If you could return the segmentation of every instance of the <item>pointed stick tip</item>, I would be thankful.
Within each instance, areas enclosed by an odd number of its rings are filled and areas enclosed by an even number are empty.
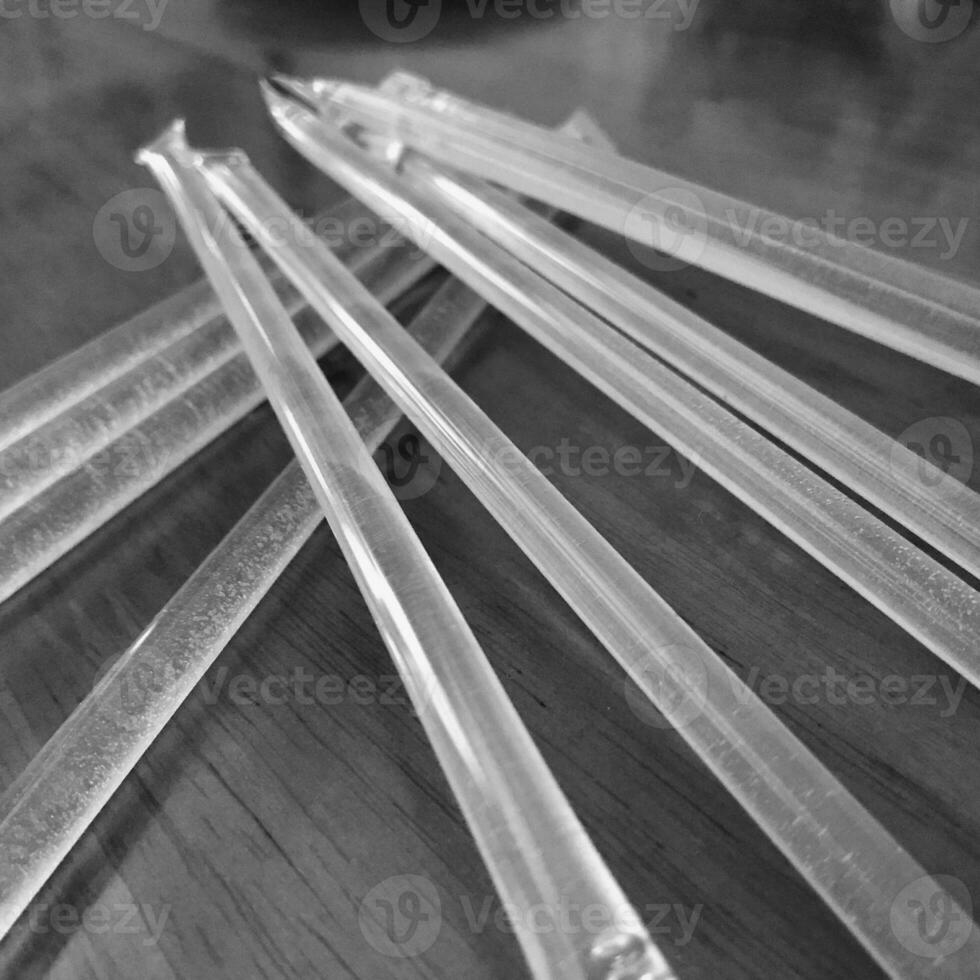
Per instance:
[[[260,90],[268,110],[275,121],[281,121],[290,113],[306,107],[305,100],[297,97],[291,86],[284,83],[285,76],[273,76],[269,78],[261,78],[259,84]]]
[[[424,96],[432,96],[438,91],[429,80],[420,75],[400,69],[396,69],[385,76],[378,85],[377,89],[380,93],[397,97],[403,97],[407,95]]]
[[[185,151],[189,149],[186,137],[186,121],[182,116],[173,120],[157,137],[140,147],[135,155],[136,162],[146,165],[151,158],[166,153],[171,153]]]
[[[574,110],[560,128],[561,131],[599,148],[615,153],[616,149],[615,144],[610,136],[590,113],[583,108],[579,107]]]
[[[284,74],[276,73],[261,81],[261,88],[268,104],[274,95],[280,104],[285,100],[292,100],[308,108],[315,108],[319,95],[319,91],[316,85],[310,80]]]

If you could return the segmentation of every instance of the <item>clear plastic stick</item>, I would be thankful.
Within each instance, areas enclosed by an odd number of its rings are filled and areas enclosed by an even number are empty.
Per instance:
[[[0,522],[0,602],[5,601],[213,441],[266,399],[245,354],[240,352],[99,451]],[[385,249],[359,271],[365,283],[383,303],[390,303],[416,283],[432,266],[432,261],[399,249]],[[331,331],[317,318],[301,325],[315,357],[325,355],[337,342]],[[299,310],[306,304],[294,294],[289,308]]]
[[[329,79],[302,80],[279,77],[279,82],[301,97],[334,108],[344,120],[364,125],[444,163],[542,200],[670,255],[681,262],[696,265],[973,382],[980,383],[980,289],[854,243],[820,228],[816,221],[795,221],[622,157],[600,147],[584,147],[551,132],[443,95],[419,93],[410,101],[361,86]]]
[[[447,173],[415,154],[406,154],[400,168],[440,195],[461,217],[630,337],[805,456],[808,461],[830,474],[972,574],[980,579],[980,496],[964,484],[675,301],[487,184],[459,175]]]
[[[6,933],[56,867],[60,864],[200,679],[322,521],[324,516],[298,463],[294,461],[161,612],[131,648],[118,658],[105,678],[42,749],[0,801],[0,936]],[[487,304],[457,280],[448,280],[411,322],[407,332],[440,364],[456,357]],[[344,403],[369,451],[375,452],[401,417],[401,412],[370,377],[366,377]],[[242,353],[242,373],[237,377],[215,375],[194,405],[187,422],[201,418],[207,410],[222,415],[221,397],[228,396],[238,412],[235,393],[245,374],[248,388],[260,395],[258,381]],[[413,267],[405,254],[392,253],[362,272],[361,278],[381,301],[396,294],[401,273]],[[165,458],[178,455],[194,433],[185,436],[182,426],[160,425],[160,434],[174,437]],[[310,347],[316,352],[335,337],[320,319]],[[575,113],[569,130],[593,129]],[[143,462],[133,459],[129,470],[138,475]]]
[[[0,393],[0,451],[31,434],[75,405],[93,397],[101,389],[181,339],[190,335],[221,316],[220,306],[208,281],[200,280],[113,328]],[[357,200],[348,199],[317,216],[315,224],[326,221],[348,227],[370,215]]]
[[[179,124],[139,154],[162,185],[234,325],[347,560],[396,665],[502,898],[519,909],[543,910],[552,928],[520,929],[517,934],[533,975],[544,980],[649,980],[671,976],[669,968],[575,816],[453,600],[350,421],[251,255],[237,246],[237,233],[230,225],[214,236],[221,207],[198,170],[203,158],[187,149]],[[561,907],[608,909],[609,925],[597,936],[561,926]]]
[[[445,266],[633,416],[669,440],[672,445],[980,688],[980,595],[974,589],[710,397],[701,392],[463,220],[441,198],[408,174],[397,176],[303,106],[264,87],[275,122],[293,145],[335,180],[388,218],[404,222],[400,227]]]
[[[321,523],[324,515],[298,463],[294,460],[163,609],[133,645],[116,660],[106,674],[0,799],[0,938],[9,931],[56,868],[61,863],[239,629]],[[485,307],[485,302],[456,280],[447,281],[412,322],[408,332],[440,363],[452,356]],[[402,416],[400,411],[370,378],[363,379],[344,403],[369,451],[376,451]]]
[[[892,977],[934,976],[931,966],[910,953],[896,937],[913,923],[905,909],[892,910],[894,897],[911,881],[927,877],[921,868],[751,691],[480,410],[323,249],[314,243],[270,249],[274,259],[444,458],[652,702]],[[311,113],[294,119],[291,105],[278,107],[275,93],[266,92],[274,112],[299,149],[338,179],[370,197],[374,165],[339,136],[327,138]],[[204,166],[210,182],[225,202],[261,240],[261,229],[272,218],[288,220],[288,209],[241,157],[211,158]],[[949,965],[951,977],[967,977],[980,948],[980,939],[965,958]],[[441,229],[421,221],[428,231],[427,248],[446,240]],[[378,190],[379,200],[399,200],[395,190]]]

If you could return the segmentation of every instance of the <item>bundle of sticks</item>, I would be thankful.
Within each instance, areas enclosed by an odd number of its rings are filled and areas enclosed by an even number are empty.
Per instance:
[[[581,112],[553,132],[457,98],[399,72],[374,89],[326,79],[278,78],[261,86],[274,122],[288,143],[352,195],[333,215],[378,214],[402,236],[399,248],[332,248],[308,232],[240,151],[204,152],[189,147],[179,121],[139,153],[169,197],[208,278],[0,396],[0,601],[5,600],[267,397],[289,438],[297,458],[102,679],[0,801],[0,933],[6,933],[324,517],[338,539],[503,900],[517,907],[560,908],[570,900],[610,911],[599,934],[519,929],[518,937],[534,977],[666,980],[675,975],[573,812],[371,456],[403,415],[410,419],[649,699],[891,977],[973,977],[980,955],[978,932],[941,964],[914,955],[899,937],[920,924],[892,902],[905,885],[928,874],[456,385],[446,371],[490,304],[642,423],[650,427],[973,684],[980,685],[980,597],[968,580],[980,576],[980,497],[929,462],[574,237],[553,219],[563,213],[607,227],[973,382],[980,382],[980,292],[821,232],[802,248],[766,236],[767,220],[732,222],[750,206],[620,157],[601,131]],[[342,406],[315,360],[341,343],[367,371]],[[387,309],[439,264],[450,274],[405,329]],[[121,695],[132,677],[156,678],[134,715]],[[943,565],[877,514],[881,513],[946,558]],[[291,317],[307,306],[320,316],[297,329]],[[946,894],[943,910],[967,914]]]

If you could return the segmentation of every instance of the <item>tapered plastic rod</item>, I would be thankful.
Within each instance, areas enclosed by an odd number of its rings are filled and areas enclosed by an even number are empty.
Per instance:
[[[176,342],[140,362],[135,367],[0,452],[0,521],[157,411],[232,359],[241,349],[231,325],[218,314],[212,320]],[[386,246],[380,243],[365,247],[346,244],[338,253],[356,274],[370,266]],[[276,273],[272,281],[291,316],[299,312],[305,305]],[[431,262],[420,262],[419,276],[433,267]]]
[[[976,577],[980,579],[980,495],[950,475],[667,296],[487,184],[459,174],[449,174],[415,154],[406,154],[400,168],[440,195],[465,220],[636,341],[794,449]]]
[[[351,423],[252,256],[237,246],[237,232],[228,225],[215,236],[221,209],[198,171],[202,157],[187,149],[179,124],[140,154],[166,191],[246,350],[346,558],[397,667],[502,898],[517,908],[543,910],[552,927],[517,932],[533,976],[550,980],[650,980],[671,976],[670,970],[574,814],[446,588]],[[567,905],[618,910],[599,937],[561,928],[559,909]]]
[[[11,929],[55,869],[61,863],[252,612],[323,520],[323,513],[298,463],[294,460],[164,608],[132,646],[124,652],[0,800],[0,937]],[[486,304],[457,280],[448,280],[413,321],[408,332],[440,363],[454,354]],[[370,378],[363,379],[344,403],[369,451],[378,449],[402,416],[400,411]]]
[[[85,459],[74,469],[0,523],[0,602],[6,600],[193,456],[265,399],[246,356],[240,353],[99,451],[79,441],[75,444]],[[348,264],[386,306],[412,287],[435,265],[425,252],[406,250],[386,233],[381,240],[385,249],[366,249]],[[217,329],[226,339],[230,329],[207,280],[180,294],[186,301],[180,324],[158,323],[161,334],[182,332],[203,316],[196,293],[207,292],[213,317],[171,348],[199,349],[197,337]],[[132,393],[141,413],[161,393],[155,389],[148,391],[144,365],[153,359],[149,356],[125,375],[91,397],[97,417],[109,389],[119,385],[140,390]],[[353,230],[370,214],[358,201],[348,198],[345,203],[315,220],[314,226],[343,224]],[[562,130],[594,143],[609,145],[606,137],[585,112],[574,112]],[[337,341],[321,320],[300,324],[317,358],[323,356]],[[62,390],[73,355],[36,375],[41,390]],[[305,308],[305,302],[284,281],[272,262],[260,254],[259,261],[285,296],[289,312]],[[116,329],[108,356],[137,347],[139,318]],[[75,366],[83,375],[92,358],[87,355]],[[127,385],[126,378],[143,375],[140,385]],[[71,418],[87,399],[61,415]],[[231,330],[231,342],[238,348],[237,338]],[[347,247],[341,244],[337,254],[343,256]],[[214,351],[210,340],[204,347]]]
[[[323,520],[323,514],[298,463],[294,461],[201,566],[49,741],[0,800],[0,937],[10,929],[55,868],[61,863],[198,682]],[[457,280],[450,279],[437,290],[407,330],[440,365],[454,360],[472,337],[472,328],[486,308],[485,301]],[[370,452],[377,450],[402,416],[398,408],[370,377],[365,377],[345,401],[345,407]],[[360,275],[379,299],[397,291],[399,278],[415,266],[409,254],[392,252]],[[213,376],[215,390],[203,394],[197,407],[202,413],[210,406],[220,414],[220,397],[241,382]],[[335,335],[317,318],[318,330],[310,347],[316,352]],[[162,434],[172,434],[175,454],[182,445],[180,428],[164,426]],[[251,390],[260,388],[244,354],[240,355]]]
[[[308,82],[279,76],[277,80],[300,96],[335,108],[343,119],[369,127],[435,159],[549,203],[641,243],[668,252],[678,263],[695,265],[976,383],[980,383],[980,290],[836,236],[812,222],[793,220],[595,147],[583,147],[550,132],[436,93],[419,93],[410,101],[339,80],[317,79]]]
[[[192,334],[221,316],[220,307],[208,281],[201,279],[51,363],[0,393],[0,451],[30,435],[52,420],[89,399],[120,376],[129,372],[176,342]],[[347,199],[314,218],[314,226],[354,228],[357,223],[374,220],[357,200]]]
[[[240,351],[219,367],[98,452],[0,522],[0,602],[4,602],[186,462],[265,400],[264,393],[244,353]],[[432,266],[432,261],[399,249],[386,249],[360,270],[361,279],[384,304],[391,303],[413,286]],[[316,317],[300,326],[316,358],[324,355],[337,343],[334,334]],[[297,310],[306,305],[294,293],[289,308]]]
[[[926,876],[921,868],[629,564],[542,475],[472,401],[446,375],[321,247],[288,244],[269,250],[281,268],[393,398],[639,687],[891,976],[927,977],[932,969],[905,949],[892,929],[890,915],[900,915],[899,930],[912,926],[906,910],[892,911],[893,898],[910,882]],[[259,239],[270,218],[287,221],[288,211],[268,186],[240,157],[209,160],[204,167],[213,188]],[[969,958],[953,966],[952,976],[969,976]],[[429,247],[443,232],[430,224],[425,227]],[[351,148],[350,164],[372,166]],[[346,166],[329,167],[346,184]],[[331,155],[323,142],[310,158]],[[338,160],[347,157],[347,147],[339,147]]]
[[[292,144],[336,181],[388,218],[397,215],[406,233],[455,274],[640,421],[669,440],[681,452],[980,688],[980,594],[839,490],[647,353],[463,220],[443,200],[408,174],[397,176],[301,104],[266,87],[266,96],[277,124]]]
[[[0,800],[0,937],[20,916],[54,869],[61,863],[198,682],[324,518],[299,464],[294,461],[128,650],[112,666],[106,677],[73,713]],[[471,328],[486,307],[484,301],[457,280],[448,280],[410,323],[409,333],[440,364],[455,358],[472,334]],[[369,451],[377,450],[402,415],[399,410],[370,377],[363,379],[344,403]],[[403,252],[392,251],[361,272],[361,278],[381,301],[396,294],[415,260]],[[188,425],[212,411],[222,416],[221,398],[241,386],[243,374],[249,389],[259,391],[258,381],[242,353],[243,370],[237,377],[213,375],[213,384],[188,411]],[[159,435],[172,438],[165,458],[178,454],[196,436],[176,425],[161,425]],[[310,347],[316,352],[335,337],[320,319]],[[593,137],[592,128],[576,113],[567,128]],[[125,469],[137,476],[144,467],[135,457]]]

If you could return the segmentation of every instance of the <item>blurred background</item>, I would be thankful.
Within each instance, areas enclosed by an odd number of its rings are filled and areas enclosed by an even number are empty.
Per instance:
[[[704,0],[432,0],[414,7],[403,0],[352,0],[342,3],[193,0],[6,0],[0,23],[0,123],[4,135],[0,219],[22,237],[0,276],[2,309],[36,309],[34,291],[45,291],[44,319],[8,318],[0,383],[8,384],[56,355],[66,344],[135,309],[147,289],[163,292],[190,272],[185,247],[153,277],[120,275],[97,254],[91,232],[93,216],[114,193],[149,183],[131,161],[133,150],[178,113],[187,116],[191,138],[203,145],[242,144],[297,207],[309,207],[320,183],[274,135],[265,117],[253,80],[273,70],[334,75],[374,83],[397,66],[417,72],[441,86],[545,124],[556,124],[578,105],[593,112],[625,154],[795,217],[829,210],[872,218],[928,216],[971,219],[955,251],[926,246],[909,253],[916,261],[973,279],[980,246],[974,215],[980,138],[973,105],[980,78],[972,0],[956,4],[927,0],[756,0],[735,4]],[[68,263],[83,275],[45,276]],[[107,290],[116,304],[105,309]]]

